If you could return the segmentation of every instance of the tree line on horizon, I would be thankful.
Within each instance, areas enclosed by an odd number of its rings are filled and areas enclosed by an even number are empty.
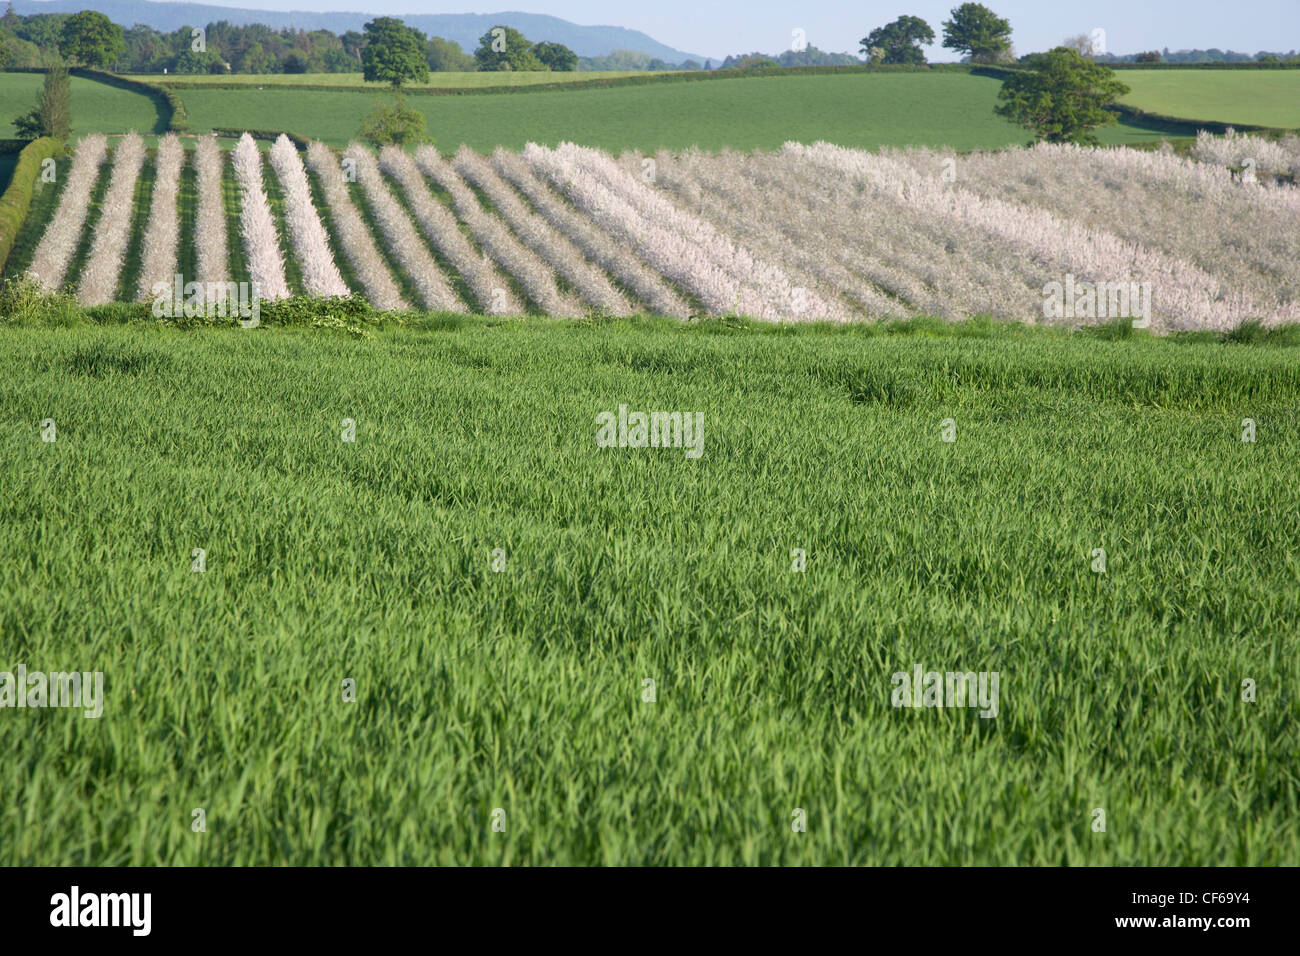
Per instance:
[[[1017,57],[1011,39],[1011,23],[980,3],[966,2],[951,10],[951,19],[943,22],[943,47],[962,54],[961,62],[981,64],[1026,64],[1034,54]],[[1059,46],[1073,50],[1086,59],[1101,63],[1159,63],[1259,62],[1264,63],[1300,62],[1300,54],[1294,49],[1286,53],[1262,51],[1254,55],[1213,49],[1170,52],[1168,48],[1118,56],[1109,52],[1091,35],[1083,34],[1065,39]],[[870,63],[886,65],[925,65],[927,61],[922,46],[934,44],[936,37],[933,28],[921,17],[905,15],[874,30],[860,41],[860,51]]]
[[[347,31],[339,35],[327,30],[277,30],[263,24],[236,25],[221,20],[201,28],[185,27],[166,33],[141,24],[125,29],[97,11],[19,16],[10,5],[0,20],[0,68],[44,68],[54,66],[93,66],[120,73],[225,74],[357,73],[365,70],[366,51],[374,36],[371,26],[378,23],[388,36],[398,29],[406,40],[403,50],[416,49],[428,72],[508,71],[575,71],[582,59],[561,43],[527,41],[517,30],[502,26],[493,27],[477,51],[466,53],[457,42],[424,34],[394,18],[378,17],[361,31]],[[639,65],[619,68],[632,69],[647,68],[652,58],[621,50]],[[502,31],[504,48],[496,50],[498,36],[492,31]]]
[[[96,12],[17,15],[10,4],[0,20],[0,69],[80,65],[67,55],[62,36],[69,19],[94,20],[94,32],[102,35],[105,62],[94,64],[122,73],[225,74],[363,73],[365,49],[371,39],[365,31],[347,31],[275,29],[261,24],[239,26],[221,20],[202,27],[203,49],[196,49],[194,29],[188,26],[166,33],[141,24],[125,29]],[[859,65],[866,63],[923,65],[927,62],[921,46],[935,42],[934,30],[920,17],[904,16],[871,32],[860,41],[860,56],[827,52],[804,42],[774,55],[756,52],[728,56],[719,64],[689,60],[676,65],[640,51],[616,50],[604,56],[580,57],[560,43],[531,43],[509,27],[506,56],[483,57],[478,50],[467,53],[457,42],[424,34],[402,23],[416,39],[428,72],[466,72],[479,70],[572,71],[663,71]],[[944,47],[962,53],[963,62],[1021,62],[1010,45],[1010,24],[979,3],[965,3],[955,8],[944,26]],[[1087,36],[1069,38],[1062,44],[1097,62],[1300,62],[1298,51],[1249,54],[1219,50],[1149,51],[1121,56],[1089,48]]]

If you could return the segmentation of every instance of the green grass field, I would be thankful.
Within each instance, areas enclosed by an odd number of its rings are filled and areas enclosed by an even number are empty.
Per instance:
[[[1293,864],[1300,862],[1300,782],[1296,770],[1300,667],[1298,348],[1131,339],[987,325],[830,328],[429,319],[362,340],[306,329],[174,331],[150,325],[0,329],[0,669],[103,671],[103,717],[58,710],[0,710],[0,864],[678,863]],[[999,672],[999,714],[891,707],[892,674],[914,668]],[[703,450],[597,448],[596,414],[618,408],[703,412]],[[1240,441],[1245,417],[1257,421],[1257,443]],[[1093,548],[1107,550],[1107,573],[1093,572]],[[956,443],[941,442],[942,419],[955,420]],[[191,832],[193,809],[205,809],[207,832]],[[794,809],[807,812],[807,833],[791,832]],[[1094,808],[1106,810],[1106,833],[1091,832]],[[794,548],[807,550],[806,572],[791,571]],[[206,549],[206,571],[192,571],[193,549]],[[355,443],[341,441],[343,419],[355,420]]]
[[[121,133],[135,130],[143,134],[162,130],[155,103],[145,95],[80,77],[71,77],[72,133],[78,137],[90,132]],[[16,134],[12,119],[35,106],[44,78],[38,74],[0,72],[0,138],[13,138]]]
[[[991,78],[950,73],[760,77],[742,77],[713,81],[466,98],[414,96],[410,101],[427,116],[431,135],[448,151],[464,142],[481,151],[503,145],[517,149],[529,140],[551,144],[566,139],[606,148],[777,148],[784,140],[825,140],[856,147],[931,145],[960,149],[993,148],[1025,142],[1026,133],[992,115],[1000,82]],[[339,146],[351,140],[380,93],[375,87],[362,91],[360,74],[176,77],[177,83],[246,83],[250,90],[188,89],[181,92],[196,132],[220,126],[236,128],[288,128]],[[1134,89],[1124,102],[1164,115],[1258,125],[1300,128],[1300,75],[1295,71],[1186,71],[1125,71],[1121,78]],[[154,104],[145,96],[84,79],[73,78],[74,136],[90,132],[157,131],[159,120]],[[628,75],[615,73],[527,74],[434,74],[430,86],[457,88],[561,82]],[[38,74],[0,74],[0,138],[14,135],[11,118],[31,106],[41,85]],[[1123,124],[1100,132],[1103,143],[1114,144],[1158,142],[1162,134]],[[295,85],[323,83],[358,86],[357,93],[292,89]]]
[[[463,97],[411,97],[408,102],[426,114],[429,133],[443,150],[453,150],[463,143],[487,152],[499,145],[519,149],[530,140],[550,145],[565,140],[611,149],[703,148],[772,149],[789,140],[824,140],[863,148],[924,144],[962,149],[991,148],[1024,143],[1029,134],[993,114],[1000,82],[986,77],[950,73],[757,77],[581,90]],[[266,88],[261,90],[187,90],[182,93],[195,131],[215,127],[287,128],[334,145],[345,145],[356,133],[363,116],[374,108],[378,94]],[[1109,143],[1158,140],[1160,135],[1128,126],[1103,131],[1102,138]]]
[[[1208,70],[1125,70],[1118,77],[1133,90],[1122,102],[1152,113],[1175,117],[1291,129],[1300,128],[1300,70],[1254,70],[1250,71]]]
[[[440,89],[458,89],[500,86],[526,86],[646,75],[638,71],[548,72],[490,72],[448,73],[431,73],[428,83],[413,86]],[[385,89],[381,84],[366,84],[362,73],[257,74],[196,75],[192,74],[159,75],[153,74],[134,75],[136,79],[162,84],[236,84],[256,86],[288,86],[311,85],[351,86],[376,90]]]

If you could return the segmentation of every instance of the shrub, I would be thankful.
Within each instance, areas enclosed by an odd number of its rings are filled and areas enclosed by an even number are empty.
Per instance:
[[[47,292],[36,278],[28,275],[10,277],[0,282],[0,325],[71,325],[81,320],[85,314],[79,309],[74,297],[68,293]]]
[[[432,142],[426,135],[426,120],[424,114],[408,105],[403,97],[395,95],[391,104],[380,101],[375,110],[364,117],[359,132],[359,138],[377,148],[391,145],[403,147]]]

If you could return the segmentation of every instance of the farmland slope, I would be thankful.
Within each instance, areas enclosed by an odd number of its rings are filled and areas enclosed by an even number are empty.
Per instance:
[[[1000,84],[997,79],[960,73],[929,74],[850,74],[741,77],[701,82],[466,97],[411,96],[407,102],[426,114],[429,133],[445,153],[464,143],[482,152],[500,145],[518,149],[530,140],[550,145],[565,140],[617,151],[626,148],[775,149],[788,140],[822,140],[864,148],[913,145],[948,146],[962,150],[1024,144],[1029,134],[992,114]],[[259,90],[186,90],[182,92],[193,127],[288,128],[333,145],[345,145],[357,132],[363,116],[375,107],[376,93],[295,90],[270,87]],[[1158,140],[1160,135],[1128,126],[1104,131],[1101,138],[1110,143]]]

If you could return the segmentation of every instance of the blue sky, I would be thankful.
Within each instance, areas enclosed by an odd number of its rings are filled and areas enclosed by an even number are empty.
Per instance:
[[[712,57],[751,51],[773,53],[789,47],[793,29],[803,28],[810,43],[824,50],[857,53],[858,41],[874,28],[907,13],[929,21],[940,41],[927,51],[931,60],[956,59],[941,46],[941,23],[961,0],[906,0],[902,2],[777,2],[773,0],[639,0],[619,3],[606,0],[505,0],[500,6],[470,6],[461,0],[203,0],[222,5],[257,9],[359,11],[391,14],[520,11],[549,14],[583,24],[615,25],[638,29],[675,48]],[[1068,36],[1104,29],[1109,52],[1121,54],[1151,49],[1216,48],[1248,52],[1300,49],[1300,0],[992,0],[986,4],[1012,23],[1015,48],[1021,53],[1050,48]]]

